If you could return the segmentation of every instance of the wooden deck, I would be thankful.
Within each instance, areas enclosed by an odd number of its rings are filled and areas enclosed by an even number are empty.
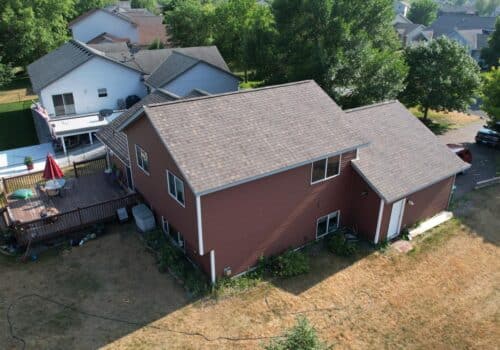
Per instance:
[[[60,196],[50,197],[33,187],[32,189],[35,196],[29,199],[8,199],[9,217],[14,222],[23,223],[43,218],[42,213],[46,213],[51,216],[90,206],[99,203],[121,198],[127,195],[127,192],[117,184],[111,181],[102,173],[98,173],[76,178],[71,178],[67,180],[67,187],[72,187],[69,189],[63,189]]]

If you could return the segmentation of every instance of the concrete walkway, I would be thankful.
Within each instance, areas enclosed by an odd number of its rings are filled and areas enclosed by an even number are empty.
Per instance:
[[[475,142],[475,136],[478,130],[486,123],[483,119],[458,129],[452,130],[438,137],[445,144],[451,143],[462,144],[469,148],[473,156],[472,166],[465,174],[457,175],[456,184],[455,198],[460,198],[465,194],[473,190],[475,185],[479,181],[486,180],[495,176],[496,172],[496,158],[499,151],[483,145],[477,145]]]

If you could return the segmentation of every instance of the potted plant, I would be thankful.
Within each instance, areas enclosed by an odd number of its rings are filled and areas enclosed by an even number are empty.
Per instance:
[[[27,167],[28,170],[32,170],[34,166],[33,164],[33,160],[32,157],[28,156],[27,155],[24,159],[24,163]]]

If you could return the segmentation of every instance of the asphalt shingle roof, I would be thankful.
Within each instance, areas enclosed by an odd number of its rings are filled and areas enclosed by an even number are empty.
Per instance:
[[[107,125],[100,129],[97,133],[98,138],[104,143],[125,163],[129,166],[129,161],[127,143],[127,136],[122,131],[118,131],[119,126],[122,124],[145,105],[170,101],[174,101],[176,98],[161,91],[156,90],[143,98]]]
[[[434,32],[433,36],[434,38],[451,33],[455,30],[482,29],[494,30],[496,17],[487,17],[470,14],[456,13],[446,13],[439,16],[428,28]]]
[[[139,67],[133,62],[129,60],[120,58],[119,55],[126,55],[125,51],[105,53],[81,42],[72,39],[56,49],[43,56],[29,65],[27,67],[33,89],[36,92],[67,74],[84,63],[95,57],[100,57],[135,70],[140,71]]]
[[[247,181],[334,154],[353,149],[366,142],[347,121],[346,115],[334,101],[313,81],[305,81],[296,83],[185,100],[144,107],[146,114],[156,129],[195,193],[200,194]]]
[[[232,74],[217,48],[216,46],[208,46],[206,47],[199,47],[183,48],[167,49],[166,55],[166,59],[152,71],[146,82],[153,87],[161,87],[163,86],[197,64],[201,61],[205,62],[213,66],[230,74]]]
[[[398,101],[394,101],[346,111],[352,125],[354,125],[364,138],[369,139],[370,145],[359,150],[359,159],[352,162],[354,167],[360,174],[383,199],[389,203],[429,186],[439,181],[465,170],[469,165],[465,163],[438,140],[436,136],[416,118]]]

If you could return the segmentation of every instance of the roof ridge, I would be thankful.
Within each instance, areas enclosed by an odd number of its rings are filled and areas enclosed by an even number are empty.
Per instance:
[[[160,103],[148,104],[143,107],[153,107],[153,108],[171,104],[191,102],[195,100],[197,101],[201,100],[217,98],[227,96],[241,94],[256,92],[267,90],[280,88],[308,83],[316,81],[312,80],[303,80],[301,81],[293,82],[289,83],[274,85],[258,88],[241,90],[224,93],[218,94],[214,94],[193,99],[183,99],[175,101],[171,101]]]
[[[373,108],[384,105],[396,103],[401,103],[396,99],[394,100],[389,100],[376,103],[368,105],[358,107],[344,110],[345,113],[349,113],[361,110]]]

